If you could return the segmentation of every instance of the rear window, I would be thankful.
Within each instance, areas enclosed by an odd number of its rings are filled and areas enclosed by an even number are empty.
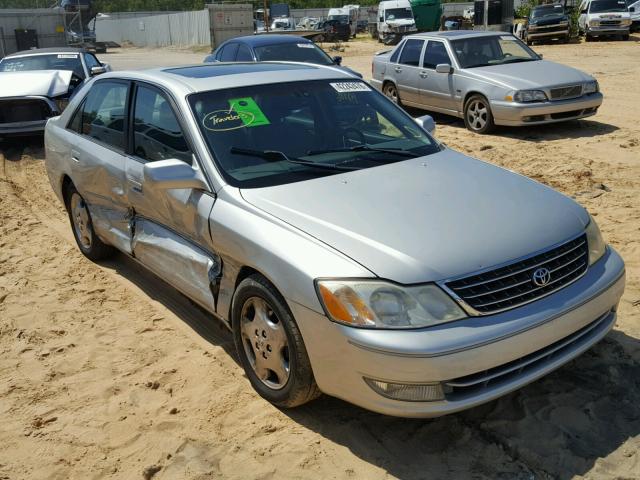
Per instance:
[[[255,47],[256,56],[258,61],[286,61],[303,62],[324,65],[332,65],[333,63],[326,53],[319,48],[313,42],[302,42],[296,43],[289,43],[269,45]]]

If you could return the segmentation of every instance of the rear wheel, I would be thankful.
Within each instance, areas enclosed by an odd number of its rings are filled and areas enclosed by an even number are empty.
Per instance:
[[[387,82],[384,86],[383,88],[383,92],[385,96],[387,96],[390,100],[398,105],[402,105],[400,99],[396,85],[391,82]]]
[[[319,396],[320,392],[316,384],[301,333],[283,298],[273,286],[261,275],[252,275],[241,282],[233,298],[232,316],[234,339],[236,350],[246,374],[254,389],[265,399],[277,406],[287,408],[299,406]]]
[[[95,232],[88,206],[83,198],[72,185],[67,189],[66,196],[66,205],[75,240],[81,252],[88,258],[94,261],[102,260],[111,256],[115,253],[115,249],[101,241]]]
[[[464,111],[464,118],[465,126],[470,130],[476,133],[483,134],[489,133],[494,127],[494,121],[488,100],[482,95],[477,94],[470,97],[465,104]]]

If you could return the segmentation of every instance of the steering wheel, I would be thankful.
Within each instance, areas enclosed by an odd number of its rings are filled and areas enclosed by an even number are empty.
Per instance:
[[[364,134],[359,130],[353,127],[349,127],[344,129],[342,134],[343,144],[344,147],[348,147],[353,146],[362,145],[366,144],[366,140]],[[355,133],[355,136],[349,136],[349,132]],[[357,136],[359,138],[353,138]],[[349,145],[350,142],[353,145]]]

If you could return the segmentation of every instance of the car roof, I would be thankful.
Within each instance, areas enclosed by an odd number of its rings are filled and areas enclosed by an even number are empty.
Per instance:
[[[62,47],[60,48],[44,48],[25,50],[16,52],[8,55],[3,58],[19,57],[24,56],[44,54],[53,54],[76,53],[78,54],[86,52],[86,49],[78,48]]]
[[[314,43],[303,37],[296,35],[270,34],[260,34],[258,35],[254,35],[238,37],[226,41],[225,44],[233,42],[240,42],[254,47],[259,46],[278,44],[309,43]]]
[[[456,39],[467,38],[486,37],[502,35],[512,35],[508,32],[477,31],[473,30],[452,30],[450,31],[427,32],[410,35],[404,38],[432,38],[434,37],[439,38]]]
[[[145,81],[163,86],[181,95],[198,92],[223,89],[244,86],[249,86],[285,82],[322,80],[326,79],[347,80],[361,80],[336,67],[294,62],[225,62],[212,64],[202,64],[137,71],[125,71],[111,72],[100,75],[98,79],[118,78]]]

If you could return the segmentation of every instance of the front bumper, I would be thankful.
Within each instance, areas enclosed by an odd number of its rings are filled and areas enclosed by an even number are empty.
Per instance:
[[[531,125],[552,123],[583,118],[594,115],[602,103],[603,95],[599,92],[572,99],[531,103],[519,103],[503,101],[491,101],[491,107],[496,125],[515,126]]]
[[[589,26],[586,30],[586,35],[592,36],[619,35],[625,35],[629,34],[630,26],[605,26],[593,27]]]
[[[545,375],[579,355],[605,336],[615,323],[617,305],[624,289],[624,262],[613,249],[609,248],[605,256],[589,268],[583,277],[558,292],[525,306],[495,315],[470,318],[426,329],[407,331],[357,329],[331,322],[324,316],[290,301],[290,306],[303,335],[318,386],[323,392],[379,413],[404,417],[434,417],[463,410],[490,401],[519,388]],[[521,370],[517,369],[471,389],[455,388],[443,400],[428,402],[399,401],[379,395],[366,384],[362,377],[391,382],[411,384],[438,382],[461,385],[470,378],[490,372],[503,371],[510,366],[546,353],[551,348],[555,349],[552,356],[545,356]]]
[[[40,134],[44,132],[48,118],[43,120],[23,122],[16,122],[0,124],[0,136],[7,136]]]
[[[554,38],[569,37],[569,32],[568,28],[561,28],[551,31],[539,30],[531,31],[527,31],[527,39],[534,40],[544,38],[549,39]]]

